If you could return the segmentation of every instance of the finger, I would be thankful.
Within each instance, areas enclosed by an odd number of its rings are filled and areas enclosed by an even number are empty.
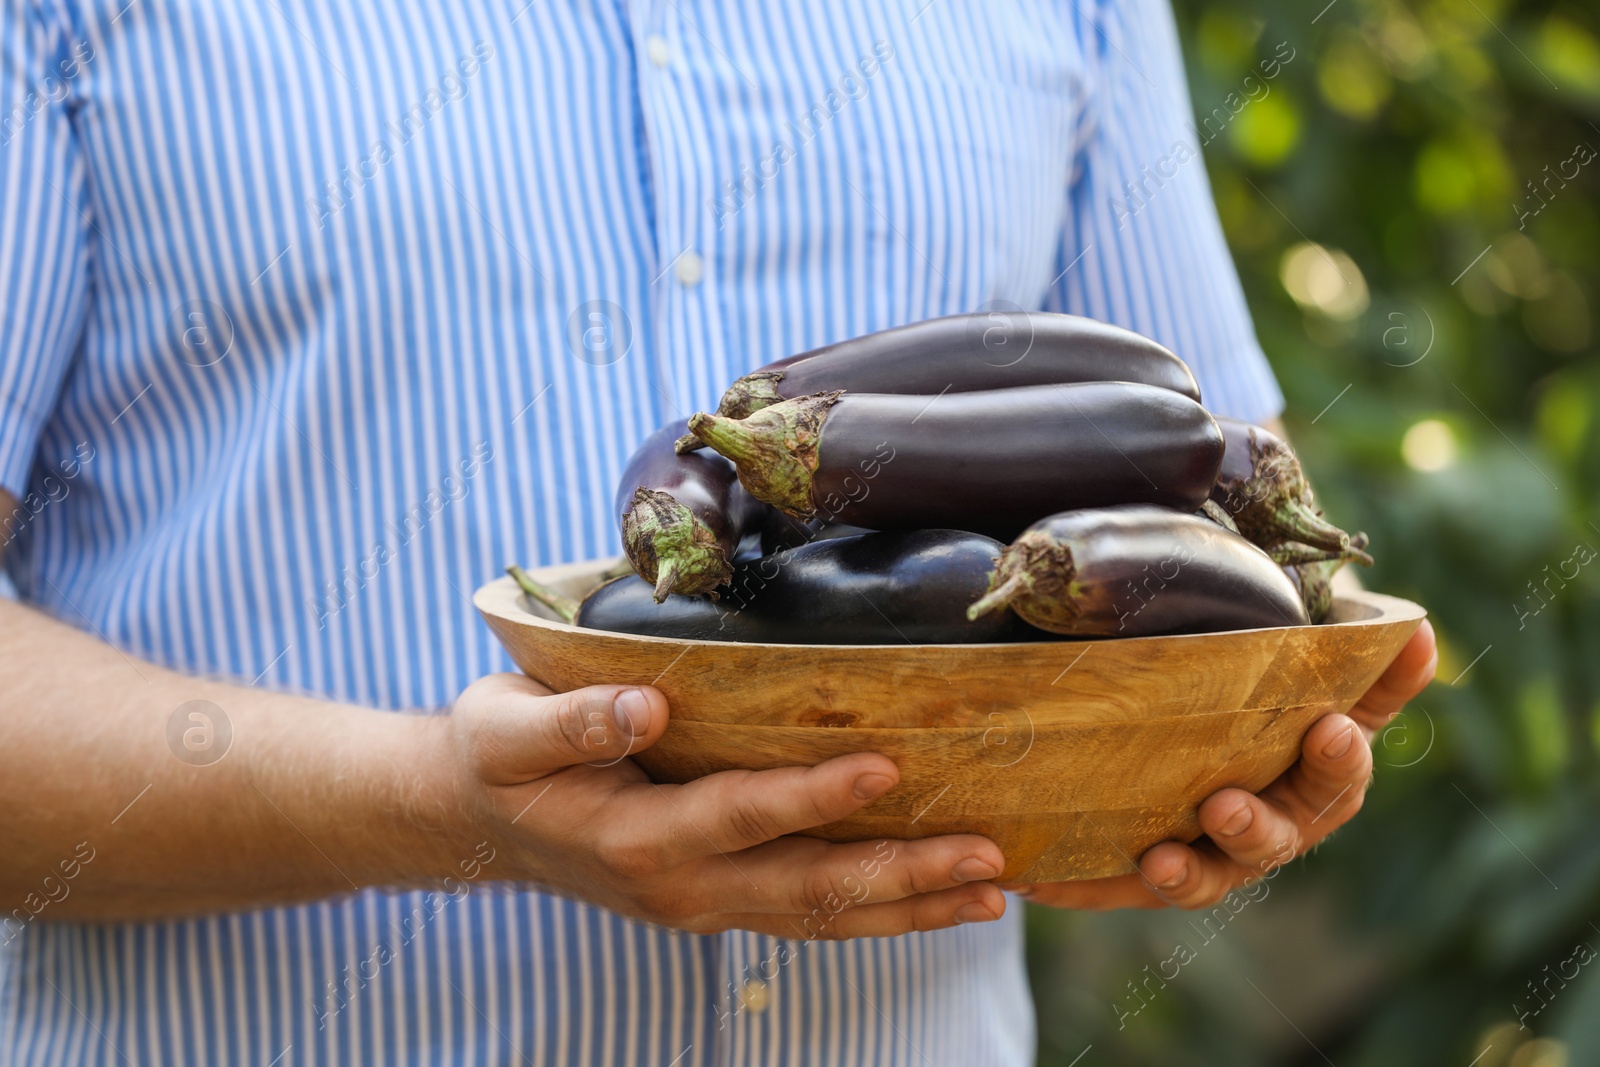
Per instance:
[[[1002,917],[1006,909],[1005,895],[991,883],[981,882],[898,901],[845,906],[836,912],[827,911],[778,916],[765,914],[729,915],[720,920],[732,928],[749,929],[787,939],[804,941],[897,936],[908,933],[944,929],[969,923],[992,922]]]
[[[1151,848],[1140,859],[1141,874],[1149,881],[1160,898],[1173,906],[1189,909],[1209,907],[1247,879],[1248,872],[1207,841],[1203,840],[1192,846],[1173,841],[1164,842]]]
[[[707,912],[738,912],[808,913],[821,909],[837,909],[841,900],[856,905],[894,901],[997,877],[1004,866],[1004,857],[993,841],[974,835],[950,835],[911,841],[882,840],[838,845],[812,838],[786,837],[727,857],[729,865],[709,860],[707,870],[725,872],[709,890]]]
[[[1330,715],[1315,724],[1303,741],[1300,761],[1263,794],[1271,801],[1290,810],[1302,827],[1309,844],[1313,844],[1352,817],[1360,808],[1372,775],[1373,757],[1368,738],[1362,731],[1352,731],[1353,720],[1345,716]]]
[[[475,683],[473,706],[483,708],[475,717],[474,749],[486,779],[499,785],[522,782],[563,768],[588,763],[613,763],[654,743],[665,730],[669,716],[665,696],[651,687],[595,686],[554,695],[538,683],[521,676],[505,674]]]
[[[1071,882],[1001,885],[1002,889],[1013,890],[1030,903],[1069,910],[1104,911],[1123,909],[1150,909],[1167,908],[1169,904],[1152,890],[1142,873]]]
[[[1425,618],[1397,657],[1350,712],[1369,730],[1378,730],[1401,711],[1408,702],[1424,689],[1434,677],[1438,658],[1436,639],[1431,625]]]
[[[1314,725],[1303,740],[1300,759],[1292,768],[1255,797],[1241,790],[1223,790],[1207,800],[1200,809],[1201,826],[1216,843],[1248,865],[1263,858],[1262,848],[1279,849],[1277,842],[1264,842],[1263,835],[1272,823],[1255,824],[1252,819],[1266,806],[1292,819],[1299,833],[1298,851],[1312,846],[1354,816],[1361,806],[1372,774],[1372,753],[1363,733],[1348,716],[1329,715]]]
[[[1192,848],[1169,842],[1147,852],[1140,866],[1162,897],[1179,907],[1192,908],[1211,905],[1245,882],[1263,877],[1300,854],[1352,817],[1360,809],[1371,767],[1371,754],[1353,721],[1343,716],[1328,716],[1309,731],[1298,764],[1258,796],[1239,789],[1222,790],[1207,799],[1198,810],[1200,823],[1210,840]]]
[[[810,768],[793,767],[761,771],[723,771],[680,786],[638,786],[634,792],[634,832],[658,850],[658,860],[666,868],[711,855],[736,853],[774,839],[841,819],[888,792],[898,782],[899,770],[889,758],[870,752],[834,758]]]

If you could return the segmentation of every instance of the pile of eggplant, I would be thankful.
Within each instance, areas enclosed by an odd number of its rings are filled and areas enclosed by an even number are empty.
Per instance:
[[[1319,623],[1332,607],[1331,575],[1346,562],[1370,563],[1364,534],[1349,535],[1324,518],[1290,446],[1264,428],[1208,413],[1188,366],[1163,346],[1130,331],[1077,316],[1021,312],[1006,324],[1030,339],[1022,354],[997,358],[989,314],[946,317],[878,333],[777,361],[732,383],[715,411],[662,427],[643,443],[623,472],[615,507],[631,572],[604,582],[578,602],[545,588],[516,566],[508,568],[527,594],[577,626],[682,639],[817,644],[955,644],[1209,632]]]

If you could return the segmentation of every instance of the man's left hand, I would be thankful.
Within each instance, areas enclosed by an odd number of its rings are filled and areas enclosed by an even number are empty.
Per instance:
[[[1256,796],[1237,788],[1223,789],[1203,801],[1198,816],[1205,837],[1190,845],[1169,841],[1154,846],[1140,858],[1139,873],[1087,881],[1011,886],[1032,902],[1062,908],[1093,910],[1178,907],[1192,909],[1210,907],[1234,889],[1263,876],[1318,844],[1359,811],[1371,778],[1373,737],[1432,681],[1438,658],[1432,626],[1425,619],[1412,638],[1375,684],[1346,715],[1326,715],[1305,734],[1300,761]]]

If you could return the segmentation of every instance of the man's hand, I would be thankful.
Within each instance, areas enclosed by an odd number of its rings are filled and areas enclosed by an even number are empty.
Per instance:
[[[973,835],[841,844],[790,835],[847,816],[888,791],[899,779],[895,764],[879,754],[849,754],[810,768],[722,772],[680,786],[652,784],[628,756],[658,741],[669,721],[666,701],[657,689],[597,686],[557,696],[520,674],[485,677],[463,692],[446,724],[452,738],[446,757],[462,771],[459,805],[468,820],[467,837],[486,835],[498,851],[495,876],[530,881],[635,918],[700,933],[739,928],[800,940],[892,935],[996,919],[1005,911],[1004,895],[991,881],[1004,865],[995,843]]]
[[[1171,841],[1154,846],[1141,857],[1138,874],[1085,881],[1015,887],[1033,902],[1064,908],[1103,910],[1122,908],[1208,908],[1236,887],[1259,878],[1316,845],[1360,811],[1372,770],[1371,742],[1375,734],[1432,680],[1438,659],[1432,626],[1425,621],[1379,680],[1346,715],[1325,716],[1305,735],[1301,761],[1257,795],[1230,788],[1211,795],[1199,808],[1200,825],[1208,837],[1191,846]]]
[[[0,898],[10,902],[2,941],[34,922],[162,919],[315,900],[371,887],[442,887],[453,894],[465,879],[531,882],[647,921],[697,931],[743,928],[798,939],[889,935],[999,918],[1007,905],[992,880],[1004,866],[1000,849],[984,837],[964,836],[840,845],[789,835],[848,815],[895,786],[898,769],[882,755],[856,754],[809,768],[716,774],[684,786],[653,786],[627,756],[659,740],[669,719],[665,700],[657,690],[604,686],[556,696],[518,674],[487,677],[463,690],[450,716],[399,714],[190,677],[130,658],[93,637],[19,604],[0,600],[0,671],[9,681],[10,712],[0,719]],[[195,702],[228,731],[221,748],[196,759],[177,735]]]

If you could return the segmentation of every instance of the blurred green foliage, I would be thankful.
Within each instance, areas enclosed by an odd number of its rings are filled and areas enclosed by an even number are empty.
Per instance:
[[[1339,0],[1287,6],[1264,0],[1178,0],[1197,119],[1222,106],[1233,116],[1205,148],[1216,198],[1258,325],[1288,398],[1287,425],[1334,520],[1370,533],[1377,563],[1365,583],[1428,605],[1442,645],[1439,679],[1378,741],[1376,782],[1361,817],[1281,876],[1210,941],[1184,913],[1088,915],[1030,909],[1031,956],[1045,1064],[1275,1065],[1541,1067],[1600,1064],[1600,961],[1578,964],[1580,943],[1600,949],[1600,779],[1600,559],[1585,562],[1600,546],[1600,306],[1600,10],[1513,0]],[[1175,979],[1132,992],[1181,940],[1198,950]],[[1261,65],[1283,42],[1295,53],[1268,79]]]

